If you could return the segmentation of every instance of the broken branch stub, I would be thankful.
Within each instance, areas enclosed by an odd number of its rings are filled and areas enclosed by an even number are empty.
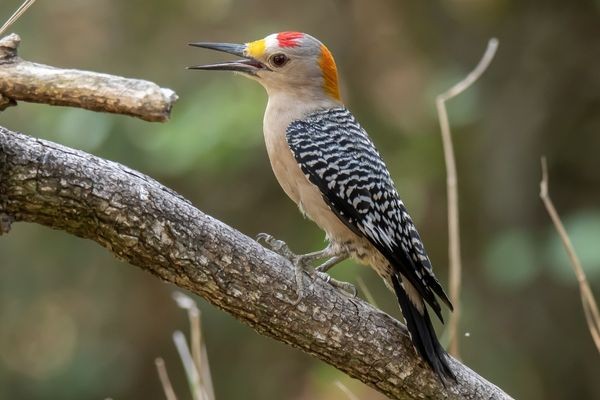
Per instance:
[[[17,54],[20,37],[14,33],[0,39],[0,112],[18,101],[22,101],[83,108],[89,110],[127,115],[153,122],[163,122],[168,120],[173,106],[178,97],[173,90],[160,87],[154,83],[145,80],[133,79],[101,73],[71,69],[63,69],[22,60]]]

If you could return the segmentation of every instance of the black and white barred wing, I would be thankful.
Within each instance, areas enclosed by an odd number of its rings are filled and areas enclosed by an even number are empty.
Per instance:
[[[296,159],[307,178],[320,189],[324,199],[333,211],[353,232],[368,239],[390,262],[395,271],[406,277],[441,318],[441,311],[433,292],[448,304],[451,304],[434,275],[423,245],[412,221],[398,195],[386,166],[367,134],[347,109],[340,107],[314,113],[301,120],[293,121],[286,130],[287,141]]]

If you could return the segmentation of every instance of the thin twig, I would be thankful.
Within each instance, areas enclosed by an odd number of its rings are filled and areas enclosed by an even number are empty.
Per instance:
[[[29,7],[34,4],[36,0],[25,0],[21,5],[9,18],[0,28],[0,35],[2,35],[12,24],[18,20],[21,16]]]
[[[340,381],[336,379],[335,383],[338,388],[347,396],[349,400],[359,400],[359,398],[351,392],[349,388]]]
[[[551,219],[560,237],[570,259],[572,267],[576,276],[580,291],[580,294],[585,316],[589,330],[598,351],[600,352],[600,315],[597,305],[586,276],[572,243],[565,229],[549,195],[548,188],[548,175],[546,158],[542,157],[541,161],[542,169],[542,180],[540,183],[540,196]]]
[[[498,44],[498,40],[494,38],[489,40],[487,48],[481,60],[472,72],[464,79],[445,92],[437,96],[436,101],[437,110],[440,122],[447,176],[447,196],[449,243],[449,286],[450,298],[454,306],[454,311],[449,320],[450,344],[449,352],[455,357],[459,358],[459,342],[458,327],[461,310],[460,302],[461,280],[461,268],[459,218],[457,180],[456,165],[448,115],[446,109],[445,102],[460,94],[475,82],[485,71],[494,57]]]
[[[177,400],[177,398],[170,380],[167,371],[164,361],[161,357],[155,358],[155,363],[161,384],[162,386],[167,400]]]

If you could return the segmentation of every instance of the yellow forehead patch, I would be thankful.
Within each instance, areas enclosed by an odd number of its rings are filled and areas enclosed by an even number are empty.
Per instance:
[[[246,51],[248,56],[255,58],[259,58],[263,56],[265,52],[266,44],[266,43],[265,39],[261,39],[246,44]]]
[[[337,69],[335,62],[331,53],[325,45],[321,45],[321,55],[319,60],[319,64],[323,74],[324,82],[324,89],[330,96],[339,101],[341,98],[339,91]]]

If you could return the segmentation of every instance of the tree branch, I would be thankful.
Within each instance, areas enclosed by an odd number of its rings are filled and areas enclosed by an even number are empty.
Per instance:
[[[187,200],[148,177],[119,164],[49,142],[9,131],[0,126],[0,214],[4,231],[8,231],[11,221],[35,222],[96,241],[118,257],[180,287],[199,295],[265,335],[289,344],[315,356],[373,387],[393,399],[510,399],[508,395],[453,358],[450,362],[459,382],[443,387],[433,374],[416,356],[403,324],[359,299],[350,298],[321,281],[304,276],[308,294],[297,306],[293,269],[287,261],[234,229],[194,208]]]
[[[106,74],[72,69],[62,69],[23,60],[17,56],[17,50],[20,43],[20,36],[12,34],[0,39],[0,112],[9,106],[16,105],[16,101],[23,101],[84,108],[89,110],[123,114],[140,118],[147,121],[162,122],[168,120],[173,105],[177,99],[175,92],[170,89],[162,88],[149,81],[125,78]]]

